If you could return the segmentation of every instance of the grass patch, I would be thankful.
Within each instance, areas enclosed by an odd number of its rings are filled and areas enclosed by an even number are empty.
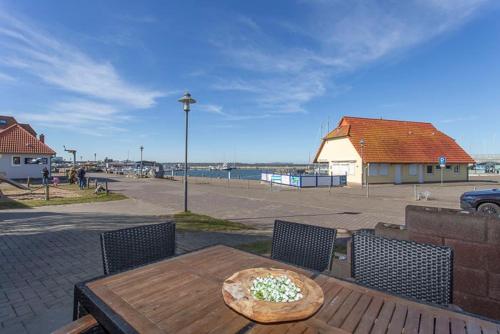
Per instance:
[[[247,225],[240,223],[227,220],[214,218],[206,215],[197,214],[189,212],[182,212],[174,215],[174,219],[176,223],[176,228],[180,230],[199,231],[228,231],[249,230],[254,228]]]
[[[19,209],[28,208],[30,207],[26,205],[21,202],[17,201],[4,197],[3,196],[0,200],[0,210],[3,209]]]
[[[262,240],[250,243],[238,245],[236,248],[246,251],[261,255],[270,255],[271,251],[272,239],[267,239],[269,240]]]
[[[52,205],[59,205],[83,203],[102,202],[121,200],[128,198],[125,195],[111,192],[108,195],[104,194],[95,194],[93,189],[88,189],[80,190],[77,185],[62,185],[57,188],[73,191],[79,196],[69,197],[59,197],[55,196],[48,201],[40,199],[15,200],[8,198],[0,199],[0,210],[3,209],[25,208],[38,207]]]

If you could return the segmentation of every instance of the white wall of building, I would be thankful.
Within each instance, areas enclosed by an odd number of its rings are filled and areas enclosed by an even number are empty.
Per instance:
[[[328,163],[330,169],[329,171],[330,175],[337,175],[347,173],[347,183],[361,183],[362,175],[361,158],[352,144],[350,140],[347,138],[339,138],[326,141],[318,157],[317,161],[321,163]]]
[[[0,175],[12,179],[40,178],[42,177],[42,170],[45,166],[50,170],[50,155],[30,154],[0,154]],[[25,161],[26,158],[47,158],[47,164],[26,164]],[[20,164],[16,166],[13,162],[14,157],[20,157]]]

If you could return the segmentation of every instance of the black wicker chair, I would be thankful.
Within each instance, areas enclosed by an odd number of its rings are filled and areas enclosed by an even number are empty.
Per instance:
[[[169,257],[175,255],[175,222],[168,222],[164,223],[147,225],[111,231],[102,233],[100,237],[101,245],[103,266],[105,275],[112,274]],[[80,297],[76,288],[75,289],[74,296],[73,321],[87,314],[86,310],[79,303]]]
[[[447,247],[416,243],[411,241],[391,239],[380,237],[370,233],[358,232],[353,235],[352,244],[352,276],[357,282],[366,286],[422,301],[444,305],[452,304],[453,253],[451,248]]]
[[[275,220],[274,227],[271,254],[271,258],[319,271],[330,270],[334,252],[336,230],[334,229],[311,225]]]
[[[175,222],[168,222],[166,223],[156,224],[134,227],[101,233],[101,246],[104,271],[105,275],[111,274],[169,257],[175,255]]]

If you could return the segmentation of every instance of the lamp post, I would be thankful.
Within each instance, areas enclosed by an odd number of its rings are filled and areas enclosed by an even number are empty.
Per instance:
[[[140,153],[141,151],[140,158],[140,176],[142,179],[143,169],[143,150],[144,148],[141,144],[140,149]]]
[[[361,148],[361,160],[362,178],[362,187],[365,183],[366,177],[365,173],[364,162],[364,150],[365,142],[363,138],[359,141]]]
[[[188,194],[188,164],[188,116],[190,109],[190,105],[197,102],[192,98],[190,93],[186,91],[183,97],[177,100],[183,104],[183,109],[185,113],[185,151],[184,174],[184,212],[188,212],[188,202],[187,198]]]

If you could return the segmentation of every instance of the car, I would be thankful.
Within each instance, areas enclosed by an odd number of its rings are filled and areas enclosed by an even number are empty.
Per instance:
[[[481,190],[468,192],[463,193],[460,198],[460,206],[463,210],[480,212],[484,214],[496,216],[500,217],[500,189],[489,189],[485,190]]]

